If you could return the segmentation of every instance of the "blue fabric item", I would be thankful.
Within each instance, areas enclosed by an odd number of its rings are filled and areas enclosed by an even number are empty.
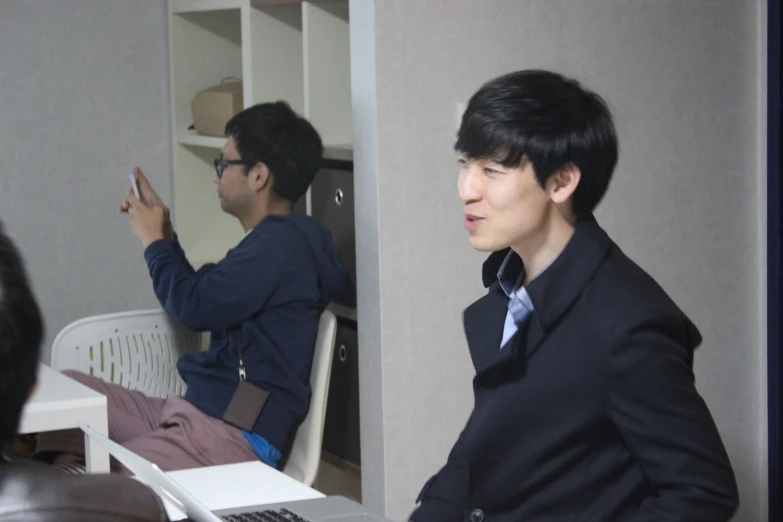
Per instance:
[[[509,301],[500,348],[504,347],[517,331],[519,327],[527,317],[535,309],[525,287],[522,284],[525,273],[521,258],[511,249],[497,272],[499,283],[505,294],[509,297]]]
[[[252,430],[276,448],[285,448],[290,435],[306,416],[310,402],[310,371],[321,313],[331,299],[350,289],[350,277],[341,262],[329,232],[310,216],[294,214],[285,216],[266,216],[220,262],[193,269],[177,241],[158,240],[148,246],[145,255],[156,296],[167,313],[175,320],[191,330],[210,331],[209,350],[183,354],[176,367],[187,385],[186,399],[203,412],[215,418],[221,418],[239,383],[238,337],[241,341],[248,381],[271,393]]]
[[[509,250],[497,274],[498,281],[505,294],[510,298],[500,348],[502,349],[514,335],[524,321],[534,310],[534,305],[523,283],[525,274],[524,266],[521,258],[513,250]],[[542,272],[551,266],[560,254],[557,254],[544,268]]]
[[[266,439],[255,433],[244,431],[241,432],[249,442],[253,448],[253,449],[261,461],[274,468],[277,468],[277,465],[281,457],[281,452],[269,443]]]

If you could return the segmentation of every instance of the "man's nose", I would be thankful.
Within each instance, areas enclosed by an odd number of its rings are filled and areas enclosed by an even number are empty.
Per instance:
[[[467,166],[461,170],[459,178],[458,187],[459,196],[462,201],[466,203],[480,199],[480,181],[477,169],[475,166]]]

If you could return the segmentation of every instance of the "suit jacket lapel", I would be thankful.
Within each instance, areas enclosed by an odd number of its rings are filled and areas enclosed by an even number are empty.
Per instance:
[[[533,312],[529,319],[525,337],[517,343],[516,348],[525,359],[530,358],[535,351],[542,345],[546,338],[546,332],[542,325],[539,317],[537,313]]]
[[[473,364],[477,374],[482,373],[491,367],[509,358],[509,349],[500,349],[508,304],[508,299],[496,282],[490,288],[488,294],[481,298],[466,309],[463,315],[464,328]]]
[[[467,339],[476,372],[480,374],[501,363],[520,355],[527,359],[540,348],[546,339],[547,335],[577,298],[596,272],[614,244],[591,215],[579,222],[571,240],[557,259],[526,287],[534,309],[526,323],[501,351],[500,349],[508,303],[508,299],[497,281],[497,272],[510,249],[492,253],[484,263],[482,274],[484,283],[488,290],[488,294],[471,305],[464,313],[464,325]]]

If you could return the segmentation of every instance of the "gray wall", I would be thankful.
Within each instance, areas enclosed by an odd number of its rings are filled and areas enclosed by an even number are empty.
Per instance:
[[[461,326],[461,310],[483,293],[479,273],[483,256],[472,251],[461,225],[461,206],[456,193],[457,170],[452,152],[457,102],[465,101],[484,81],[513,69],[547,67],[575,76],[606,97],[615,114],[622,152],[615,179],[597,217],[623,249],[650,272],[701,328],[705,340],[696,357],[697,384],[714,415],[738,475],[742,506],[736,520],[754,522],[766,518],[766,403],[764,319],[764,187],[761,102],[765,40],[760,28],[764,15],[761,0],[688,1],[460,0],[351,0],[358,243],[363,490],[364,501],[399,521],[407,515],[422,484],[442,463],[472,408],[471,366]]]
[[[48,338],[45,353],[47,362],[50,344],[59,330],[69,322],[88,315],[157,306],[139,244],[130,231],[125,217],[116,214],[128,185],[127,173],[135,163],[142,167],[165,199],[170,200],[170,139],[166,8],[163,0],[0,0],[0,218],[23,250],[46,320]]]

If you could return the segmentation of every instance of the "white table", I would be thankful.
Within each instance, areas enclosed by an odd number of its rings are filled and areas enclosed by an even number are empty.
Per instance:
[[[89,388],[59,372],[43,364],[39,364],[37,379],[38,383],[37,388],[23,409],[19,433],[32,433],[77,428],[76,422],[82,422],[104,435],[108,435],[108,420],[106,396]],[[85,436],[86,469],[90,473],[108,473],[110,469],[109,452],[97,443],[92,441]]]
[[[244,463],[198,468],[167,473],[178,483],[212,511],[253,506],[273,503],[320,498],[326,496],[260,461],[253,461]],[[187,518],[184,514],[167,500],[163,499],[169,518],[173,521]]]

